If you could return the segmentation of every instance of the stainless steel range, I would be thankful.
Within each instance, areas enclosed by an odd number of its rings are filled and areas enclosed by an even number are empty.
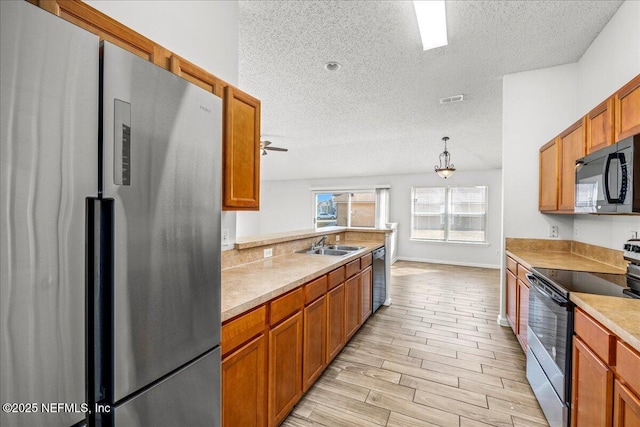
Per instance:
[[[530,284],[529,303],[529,313],[527,335],[529,346],[527,353],[527,378],[551,427],[565,427],[570,425],[571,377],[571,346],[573,331],[573,305],[569,299],[570,294],[574,292],[632,298],[640,298],[640,240],[631,240],[625,246],[625,259],[632,262],[629,266],[627,274],[609,274],[533,267],[527,278]]]

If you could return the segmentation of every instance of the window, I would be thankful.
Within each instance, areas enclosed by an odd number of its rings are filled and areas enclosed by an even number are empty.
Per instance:
[[[388,188],[369,188],[363,190],[321,191],[314,191],[314,202],[315,214],[314,221],[316,229],[331,226],[362,227],[373,228],[380,222],[386,224],[388,213]]]
[[[488,240],[486,235],[487,213],[487,202],[488,186],[463,186],[458,187],[444,187],[412,188],[412,220],[411,239],[420,240],[484,243]]]

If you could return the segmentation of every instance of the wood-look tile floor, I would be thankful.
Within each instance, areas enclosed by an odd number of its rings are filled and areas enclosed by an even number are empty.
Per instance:
[[[461,427],[498,426],[535,427],[548,425],[525,377],[525,355],[510,328],[499,326],[496,321],[499,310],[499,270],[410,262],[397,262],[392,267],[392,306],[380,308],[363,326],[296,406],[282,425],[290,427],[305,426],[393,426],[397,427],[430,426]]]

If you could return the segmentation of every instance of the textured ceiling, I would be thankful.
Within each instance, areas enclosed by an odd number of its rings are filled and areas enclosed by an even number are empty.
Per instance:
[[[272,152],[262,158],[262,180],[419,173],[432,170],[443,148],[441,137],[448,136],[452,161],[459,170],[501,168],[502,114],[502,76],[511,73],[576,62],[621,5],[622,1],[446,1],[449,46],[423,52],[412,1],[239,1],[239,86],[262,101],[261,133],[275,145],[290,148],[288,153]],[[460,94],[466,96],[462,103],[441,105],[438,99]],[[343,67],[335,72],[326,71],[324,63],[338,61]]]

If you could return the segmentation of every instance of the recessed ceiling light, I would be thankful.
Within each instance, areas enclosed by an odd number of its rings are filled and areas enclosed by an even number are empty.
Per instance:
[[[325,68],[330,71],[336,71],[340,69],[341,68],[341,64],[337,62],[331,61],[332,62],[328,62],[325,64]]]
[[[423,45],[423,50],[427,50],[448,45],[447,34],[445,4],[444,0],[429,0],[427,1],[413,1]]]

